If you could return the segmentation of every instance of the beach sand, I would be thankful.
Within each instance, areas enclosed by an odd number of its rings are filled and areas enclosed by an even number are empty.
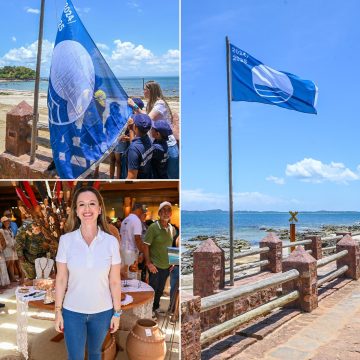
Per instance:
[[[6,119],[6,115],[11,109],[22,101],[25,100],[29,105],[33,106],[34,98],[33,92],[24,91],[6,90],[0,90],[0,152],[1,154],[5,149]],[[39,120],[41,123],[48,124],[47,93],[40,93],[39,102]],[[179,114],[179,98],[169,98],[167,100],[171,109],[175,113]],[[40,135],[44,136],[43,134]]]

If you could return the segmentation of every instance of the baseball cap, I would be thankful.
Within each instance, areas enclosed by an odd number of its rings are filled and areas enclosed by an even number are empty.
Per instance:
[[[162,137],[166,139],[169,135],[173,134],[172,130],[169,123],[165,120],[158,120],[152,122],[152,128],[161,134]]]
[[[132,211],[134,211],[138,209],[141,209],[143,213],[146,213],[147,211],[147,206],[145,204],[141,203],[135,203],[133,206]]]
[[[8,217],[4,216],[0,219],[0,220],[2,223],[7,221],[11,221]]]
[[[137,106],[141,109],[145,108],[144,107],[144,104],[142,100],[139,98],[134,98],[132,99]]]
[[[158,212],[159,214],[160,210],[166,206],[170,206],[168,207],[172,208],[172,204],[170,202],[166,201],[162,202],[159,206]]]
[[[146,114],[135,114],[133,117],[134,123],[140,130],[147,131],[151,128],[151,121],[150,117]]]

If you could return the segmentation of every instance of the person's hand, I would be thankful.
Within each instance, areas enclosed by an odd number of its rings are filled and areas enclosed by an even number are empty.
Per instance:
[[[124,142],[130,141],[130,137],[126,135],[121,135],[118,139],[119,141]]]
[[[128,121],[127,122],[127,126],[130,127],[134,124],[134,122],[133,118],[129,117]]]
[[[147,264],[147,266],[148,268],[151,273],[155,274],[159,271],[158,270],[155,265],[150,262]]]
[[[110,333],[114,333],[119,329],[120,321],[120,317],[116,317],[114,315],[111,319],[110,328]]]
[[[61,311],[56,311],[55,318],[55,330],[58,332],[63,333],[64,331],[64,322],[63,317]]]
[[[134,99],[128,98],[128,104],[129,106],[134,107],[135,103],[133,100]]]

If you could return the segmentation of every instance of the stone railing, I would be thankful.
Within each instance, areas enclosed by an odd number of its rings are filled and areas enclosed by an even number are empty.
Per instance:
[[[225,266],[224,251],[217,246],[211,239],[205,241],[194,251],[193,296],[182,299],[182,330],[191,328],[186,313],[187,309],[192,308],[191,321],[197,324],[192,335],[182,338],[182,359],[200,359],[201,353],[201,347],[229,333],[241,325],[278,307],[294,307],[306,312],[312,312],[318,305],[318,287],[340,276],[357,280],[360,276],[360,252],[358,243],[348,234],[342,235],[336,246],[337,254],[322,258],[321,236],[312,236],[305,240],[292,243],[291,246],[298,245],[295,250],[287,257],[283,259],[282,255],[283,243],[274,233],[269,233],[259,244],[261,248],[242,253],[244,257],[251,255],[260,254],[260,275],[267,276],[257,281],[258,277],[247,278],[247,283],[243,283],[232,288],[228,287],[225,292]],[[335,260],[337,265],[336,270],[319,276],[317,270]],[[197,349],[194,353],[191,349]],[[275,275],[270,273],[281,273]]]

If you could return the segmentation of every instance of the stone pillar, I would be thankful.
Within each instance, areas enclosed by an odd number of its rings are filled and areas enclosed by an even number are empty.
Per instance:
[[[25,154],[30,152],[30,143],[27,139],[31,136],[31,128],[28,122],[32,119],[33,115],[33,108],[25,101],[23,101],[11,109],[6,115],[6,125],[5,148],[6,152],[7,152],[18,157]]]
[[[337,261],[337,268],[347,265],[348,269],[345,274],[346,277],[356,280],[360,278],[360,254],[359,245],[350,235],[346,235],[337,243],[336,248],[337,253],[346,249],[349,253]]]
[[[308,236],[307,235],[306,240],[312,240],[312,243],[310,244],[306,244],[305,246],[305,250],[312,250],[312,254],[311,255],[317,260],[321,259],[322,257],[322,243],[321,236]]]
[[[184,291],[181,294],[181,359],[186,360],[200,360],[201,356],[201,350],[200,339],[201,333],[200,318],[200,314],[201,300],[199,296],[194,296]]]
[[[213,294],[224,287],[225,283],[224,278],[225,271],[224,254],[222,250],[218,247],[212,239],[208,239],[201,244],[193,253],[193,294],[201,297],[205,297]]]
[[[270,232],[266,237],[261,240],[259,244],[260,248],[265,247],[269,247],[269,252],[260,254],[260,260],[268,260],[269,264],[261,267],[261,271],[269,271],[275,273],[282,271],[282,241],[277,237],[275,233]]]
[[[283,284],[283,294],[286,294],[297,289],[299,291],[300,295],[299,299],[288,305],[299,307],[302,311],[309,312],[317,308],[318,304],[317,277],[317,268],[316,259],[306,252],[302,246],[298,246],[295,251],[292,252],[290,256],[285,259],[282,264],[284,272],[294,269],[298,270],[300,274],[298,278],[292,281]]]

